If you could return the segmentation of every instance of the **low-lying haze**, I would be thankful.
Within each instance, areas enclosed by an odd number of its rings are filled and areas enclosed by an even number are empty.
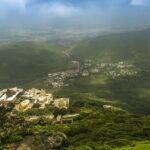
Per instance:
[[[95,28],[94,32],[108,32],[112,30],[119,29],[125,30],[149,27],[150,22],[149,17],[150,9],[149,11],[150,1],[148,0],[1,0],[0,5],[0,27],[1,37],[6,36],[7,38],[8,33],[13,36],[12,32],[22,34],[24,31],[26,34],[32,31],[37,32],[45,30],[51,32],[57,29],[56,33],[57,32],[62,31],[66,33],[66,31],[72,32],[76,32],[77,29],[79,33],[84,30],[84,32],[90,31],[91,33]]]

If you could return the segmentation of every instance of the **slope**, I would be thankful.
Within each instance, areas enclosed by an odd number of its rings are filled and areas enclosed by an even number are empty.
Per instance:
[[[80,42],[73,50],[72,48],[72,54],[73,56],[79,58],[77,59],[88,58],[93,58],[99,61],[107,61],[124,60],[139,61],[148,60],[148,59],[150,56],[150,29],[146,29],[148,30],[140,31],[114,34],[96,37],[95,38]]]
[[[8,44],[0,46],[0,86],[3,87],[8,87],[12,85],[16,85],[26,83],[40,78],[47,75],[47,73],[63,68],[67,62],[68,61],[62,52],[60,51],[64,49],[62,46],[49,44],[47,43],[41,43],[25,42],[21,42],[19,43]]]

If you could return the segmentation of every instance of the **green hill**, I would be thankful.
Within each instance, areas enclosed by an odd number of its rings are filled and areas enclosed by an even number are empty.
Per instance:
[[[72,49],[72,55],[80,59],[85,58],[93,58],[99,61],[126,60],[137,61],[149,60],[150,54],[150,29],[146,29],[148,30],[134,32],[122,33],[108,35],[96,37],[95,38],[84,41],[83,41],[76,46],[76,47]]]
[[[43,77],[47,75],[47,73],[62,69],[66,64],[68,60],[66,58],[60,51],[64,49],[64,47],[58,45],[54,45],[46,43],[40,43],[26,42],[22,42],[20,43],[8,44],[0,46],[0,86],[3,87],[7,87],[20,84],[26,83]]]
[[[93,106],[92,104],[82,106],[79,101],[75,101],[77,102],[72,103],[67,112],[70,113],[78,113],[78,116],[75,117],[73,123],[69,124],[62,124],[56,123],[56,124],[49,119],[45,118],[43,114],[48,115],[52,112],[52,108],[48,107],[44,109],[33,108],[25,112],[21,113],[16,113],[16,115],[8,118],[5,114],[12,110],[10,106],[7,110],[5,107],[1,107],[0,111],[0,115],[2,122],[0,122],[1,127],[0,130],[0,150],[7,145],[13,149],[12,147],[20,147],[21,145],[25,145],[30,147],[34,150],[47,149],[51,149],[51,145],[47,141],[44,135],[49,136],[55,134],[59,137],[58,135],[63,133],[69,138],[65,138],[67,141],[57,150],[124,150],[148,150],[150,146],[150,134],[149,136],[150,129],[149,125],[150,121],[150,116],[140,116],[132,114],[124,110],[117,107],[105,108],[101,105],[97,105]],[[26,121],[25,117],[30,117],[37,114],[41,116],[41,118],[34,120],[30,121]],[[38,137],[42,134],[42,140]],[[58,142],[61,140],[58,137]],[[53,140],[51,137],[49,141]],[[4,148],[5,149],[9,148]]]
[[[72,91],[73,94],[75,90],[79,92],[71,95],[73,98],[80,99],[102,100],[104,99],[109,100],[113,103],[115,99],[122,103],[121,105],[130,111],[135,113],[144,114],[150,114],[150,99],[149,101],[150,95],[150,58],[150,29],[146,29],[148,30],[140,31],[114,34],[96,37],[95,38],[84,41],[81,42],[72,49],[72,56],[77,59],[81,60],[89,58],[90,59],[95,60],[95,62],[107,62],[112,63],[110,62],[124,61],[133,63],[140,70],[138,74],[132,77],[121,77],[115,80],[109,79],[105,80],[104,76],[99,76],[89,77],[86,79],[80,79],[83,81],[76,82],[73,87]],[[67,92],[68,90],[70,91],[71,89],[67,89],[67,90],[66,93],[71,93],[71,92]],[[99,81],[103,81],[104,79],[104,83],[99,83]],[[96,84],[91,84],[93,82]]]
[[[132,61],[137,63],[139,67],[143,68],[149,68],[150,46],[150,29],[147,30],[135,32],[115,34],[96,37],[88,40],[82,41],[76,44],[72,43],[69,48],[65,47],[61,45],[50,42],[41,43],[33,42],[23,42],[10,44],[0,45],[0,83],[1,83],[0,87],[7,87],[20,84],[27,83],[34,80],[39,79],[47,75],[47,73],[62,69],[68,65],[66,65],[68,61],[62,52],[62,51],[67,49],[71,51],[72,56],[79,59],[88,58],[92,58],[96,61],[102,62],[107,61],[111,62],[114,61],[123,60]]]

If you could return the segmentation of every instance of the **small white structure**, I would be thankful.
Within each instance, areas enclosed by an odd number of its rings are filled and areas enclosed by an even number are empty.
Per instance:
[[[10,102],[15,102],[19,94],[23,92],[23,89],[20,89],[16,87],[15,88],[5,89],[1,91],[0,92],[0,102],[6,103],[5,102],[7,103]]]
[[[90,72],[94,74],[95,73],[99,73],[99,69],[95,68],[96,69],[91,69]]]
[[[58,98],[60,99],[55,99],[54,102],[54,107],[56,107],[60,109],[65,108],[66,110],[69,106],[69,98]]]
[[[33,89],[31,89],[27,91],[25,91],[25,92],[22,96],[22,97],[30,99],[34,99],[36,96],[36,95],[40,93],[40,90],[32,88]]]
[[[88,70],[84,70],[82,73],[82,76],[85,77],[89,76],[89,74]]]
[[[60,115],[59,114],[56,118],[57,123],[58,122],[61,122],[62,116]]]
[[[103,108],[108,109],[112,108],[112,106],[110,105],[103,105]]]
[[[53,96],[50,92],[48,95],[45,91],[45,90],[42,89],[39,94],[35,96],[35,100],[34,103],[37,103],[41,105],[40,108],[43,109],[44,109],[46,104],[50,104],[53,100]]]
[[[0,91],[0,97],[1,97],[6,93],[7,89],[3,89],[5,90]]]
[[[58,88],[63,86],[65,84],[62,82],[53,82],[51,83],[53,87],[54,88]]]

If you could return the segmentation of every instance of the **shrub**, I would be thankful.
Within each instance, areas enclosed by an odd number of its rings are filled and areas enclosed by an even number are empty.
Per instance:
[[[14,142],[18,142],[23,140],[23,137],[20,135],[16,134],[12,134],[8,140],[8,142],[13,143]]]

